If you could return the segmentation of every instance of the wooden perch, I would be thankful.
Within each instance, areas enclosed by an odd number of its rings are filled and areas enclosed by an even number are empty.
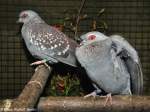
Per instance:
[[[33,109],[39,98],[43,90],[49,75],[52,69],[50,68],[49,70],[46,66],[42,65],[41,65],[37,67],[34,74],[33,75],[31,79],[26,85],[22,92],[18,97],[19,98],[14,99],[11,105],[11,109],[16,109],[17,112],[19,108],[21,112],[24,109]]]
[[[82,97],[44,97],[40,98],[38,105],[38,107],[37,107],[40,112],[111,112],[109,111],[114,112],[150,112],[150,96],[112,96],[113,100],[113,104],[112,105],[108,105],[104,106],[105,98],[96,97],[96,99],[92,98],[89,98],[85,99]]]

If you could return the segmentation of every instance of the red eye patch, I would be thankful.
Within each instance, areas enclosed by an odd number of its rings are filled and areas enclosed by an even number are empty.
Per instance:
[[[28,14],[24,13],[19,17],[24,18],[25,18],[29,15]]]
[[[88,40],[93,40],[97,37],[94,35],[89,35],[88,38]]]

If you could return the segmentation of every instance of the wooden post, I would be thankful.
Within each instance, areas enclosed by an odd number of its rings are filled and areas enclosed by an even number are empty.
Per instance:
[[[22,112],[26,111],[30,111],[34,109],[34,107],[36,104],[43,90],[49,75],[52,69],[50,67],[49,69],[45,66],[43,65],[41,65],[37,67],[34,74],[33,75],[31,79],[26,85],[22,92],[18,97],[19,98],[14,99],[11,105],[10,109],[13,111],[24,111]]]
[[[105,98],[96,97],[96,99],[93,98],[93,97],[85,99],[82,97],[44,97],[40,98],[38,105],[38,107],[37,107],[39,112],[111,112],[109,111],[114,112],[150,112],[150,96],[112,96],[113,100],[113,104],[112,105],[108,105],[104,106]]]

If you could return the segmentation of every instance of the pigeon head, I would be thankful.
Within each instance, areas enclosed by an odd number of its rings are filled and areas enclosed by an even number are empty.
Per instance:
[[[80,37],[82,41],[81,44],[82,45],[90,44],[90,43],[100,40],[104,40],[108,38],[108,37],[101,33],[96,31],[91,31],[93,32],[89,32],[85,34]]]
[[[23,24],[27,23],[35,18],[40,18],[38,14],[35,12],[31,10],[26,10],[22,11],[19,15],[19,18],[17,22],[21,23],[25,23]]]

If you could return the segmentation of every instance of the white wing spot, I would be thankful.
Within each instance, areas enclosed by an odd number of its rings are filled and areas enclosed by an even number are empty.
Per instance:
[[[61,43],[59,43],[58,46],[61,46]]]
[[[52,39],[47,36],[46,38],[50,40]]]
[[[39,37],[42,37],[42,34],[38,34]]]
[[[36,39],[36,41],[41,41],[41,39]]]
[[[63,41],[59,41],[63,44],[65,42]]]
[[[43,43],[45,43],[46,42],[43,38]]]
[[[69,49],[70,45],[68,44],[67,46],[63,51],[64,55]]]
[[[35,35],[32,35],[32,38],[35,38]]]
[[[59,52],[58,51],[57,55],[61,55],[63,53]]]
[[[30,41],[33,45],[33,40],[34,39],[30,38]]]
[[[49,48],[52,50],[55,48],[52,46]]]
[[[64,54],[68,51],[69,47],[66,47],[63,51]]]
[[[47,35],[46,33],[45,37],[49,36]]]
[[[56,39],[52,40],[55,42],[58,40]]]
[[[54,47],[55,48],[59,47],[55,44]]]
[[[47,33],[47,35],[51,36],[52,34],[51,33]]]
[[[68,49],[64,49],[63,51],[64,55],[66,53]]]
[[[67,48],[68,50],[70,46],[70,45],[68,43]]]
[[[41,47],[41,49],[44,50],[46,49],[46,46],[45,48],[42,44]]]
[[[38,44],[37,40],[32,39],[34,45],[38,45]]]

